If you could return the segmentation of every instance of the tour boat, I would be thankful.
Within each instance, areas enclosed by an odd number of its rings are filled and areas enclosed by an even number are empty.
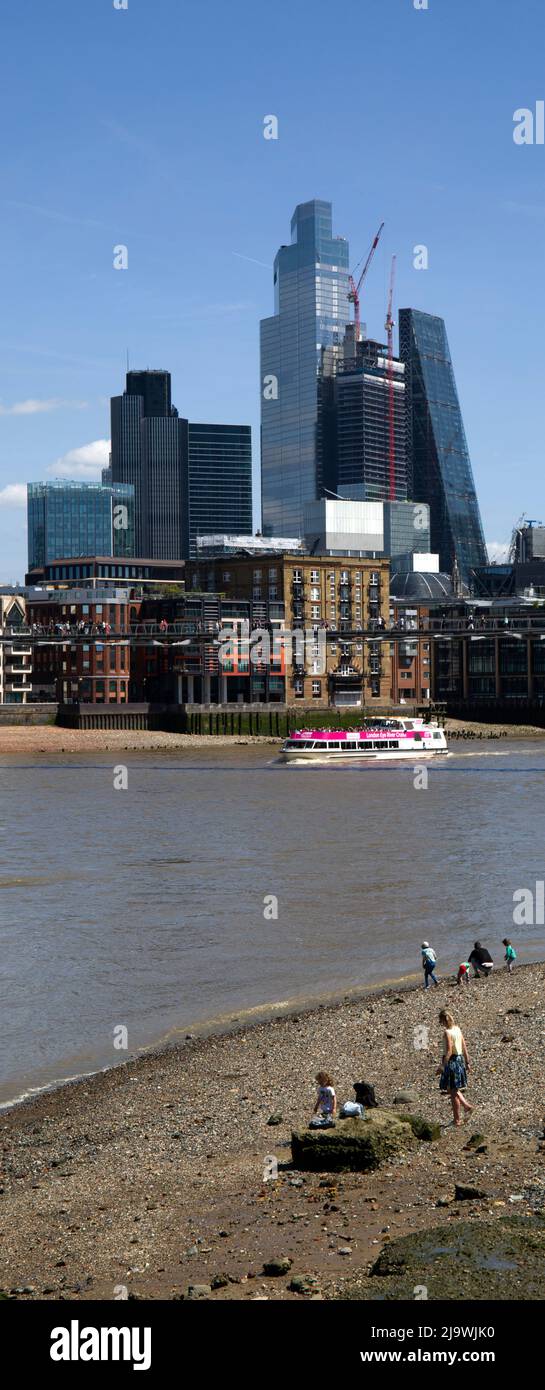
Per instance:
[[[323,761],[368,760],[402,758],[411,759],[449,753],[444,730],[419,718],[399,718],[389,717],[369,720],[358,729],[337,730],[331,729],[297,730],[283,744],[281,756],[284,761]]]

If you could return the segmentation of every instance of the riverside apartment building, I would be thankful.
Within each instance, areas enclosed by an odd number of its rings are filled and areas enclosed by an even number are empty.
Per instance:
[[[287,705],[358,707],[377,701],[377,705],[390,702],[391,680],[389,644],[381,639],[381,626],[387,627],[389,612],[389,560],[334,555],[310,556],[295,552],[247,556],[240,554],[206,557],[186,565],[186,592],[207,591],[225,599],[244,601],[250,608],[250,630],[259,626],[277,625],[292,633],[302,629],[307,635],[305,663],[287,662],[285,672],[275,678],[284,684],[280,697]],[[249,685],[246,699],[252,699]]]

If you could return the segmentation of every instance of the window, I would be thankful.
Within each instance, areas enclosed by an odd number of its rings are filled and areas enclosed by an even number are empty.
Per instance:
[[[312,696],[315,698],[319,698],[321,695],[321,681],[312,681]]]
[[[294,693],[297,698],[303,697],[304,693],[304,681],[300,678],[296,678],[294,681]]]
[[[262,570],[260,569],[254,569],[253,573],[253,577],[254,581],[261,581],[262,577]]]
[[[312,601],[320,601],[320,591],[319,587],[312,587],[310,591],[310,597]]]
[[[310,573],[310,579],[313,584],[319,582],[319,571],[314,569]]]
[[[222,573],[222,582],[228,584],[231,580],[231,576],[230,572],[226,571]]]
[[[312,619],[319,619],[321,615],[321,611],[319,606],[313,604],[311,611],[311,615]]]
[[[298,569],[293,571],[293,579],[294,583],[302,583],[302,571]]]

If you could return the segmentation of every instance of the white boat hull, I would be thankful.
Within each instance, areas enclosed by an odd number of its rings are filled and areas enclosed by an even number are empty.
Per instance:
[[[405,761],[440,756],[444,757],[451,756],[447,748],[435,748],[431,747],[426,749],[416,748],[393,750],[373,750],[359,749],[347,751],[306,750],[282,750],[281,757],[284,762],[331,762],[340,761],[344,762],[361,761],[388,761],[401,759]]]

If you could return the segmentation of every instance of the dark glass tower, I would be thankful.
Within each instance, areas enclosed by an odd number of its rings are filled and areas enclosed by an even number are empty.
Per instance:
[[[332,390],[336,419],[336,479],[332,489],[342,496],[364,501],[382,501],[390,499],[390,383],[387,347],[368,338],[356,344],[351,324],[345,342],[345,357],[332,381]],[[405,384],[405,366],[395,357],[392,362],[391,385],[393,402],[394,448],[394,501],[407,500],[407,468]]]
[[[111,400],[111,421],[112,443],[111,464],[113,481],[133,484],[135,493],[136,551],[138,556],[153,559],[186,559],[195,553],[195,541],[197,533],[224,532],[252,534],[251,430],[249,426],[194,424],[180,418],[171,401],[170,373],[161,371],[128,372],[126,393]]]
[[[440,554],[440,571],[451,573],[456,562],[462,582],[469,584],[471,570],[488,562],[479,508],[444,322],[441,318],[411,309],[399,311],[400,355],[406,366],[409,456],[413,501],[429,502],[431,514],[431,549]]]
[[[182,517],[184,432],[176,410],[171,403],[171,374],[163,370],[128,371],[125,394],[111,400],[111,464],[113,481],[131,482],[135,490],[135,509],[136,551],[139,556],[157,559],[182,559]]]
[[[224,533],[252,535],[252,455],[250,426],[199,424],[184,421],[187,425],[187,479],[185,491],[188,502],[185,512],[184,556],[194,558],[196,554],[196,535]]]
[[[147,520],[145,510],[142,468],[141,428],[143,417],[143,401],[141,397],[125,395],[111,398],[111,477],[113,482],[133,485],[135,500],[135,551],[138,556],[146,556]]]
[[[127,395],[142,397],[144,403],[143,414],[147,417],[167,417],[173,414],[171,400],[171,376],[169,372],[162,370],[149,370],[129,371],[126,378],[126,391]]]
[[[320,376],[331,374],[342,349],[344,330],[349,318],[349,248],[346,240],[332,234],[332,204],[317,199],[297,206],[291,222],[291,245],[280,248],[274,263],[275,315],[261,322],[262,503],[265,534],[302,536],[304,505],[321,496],[325,480],[320,403]]]

